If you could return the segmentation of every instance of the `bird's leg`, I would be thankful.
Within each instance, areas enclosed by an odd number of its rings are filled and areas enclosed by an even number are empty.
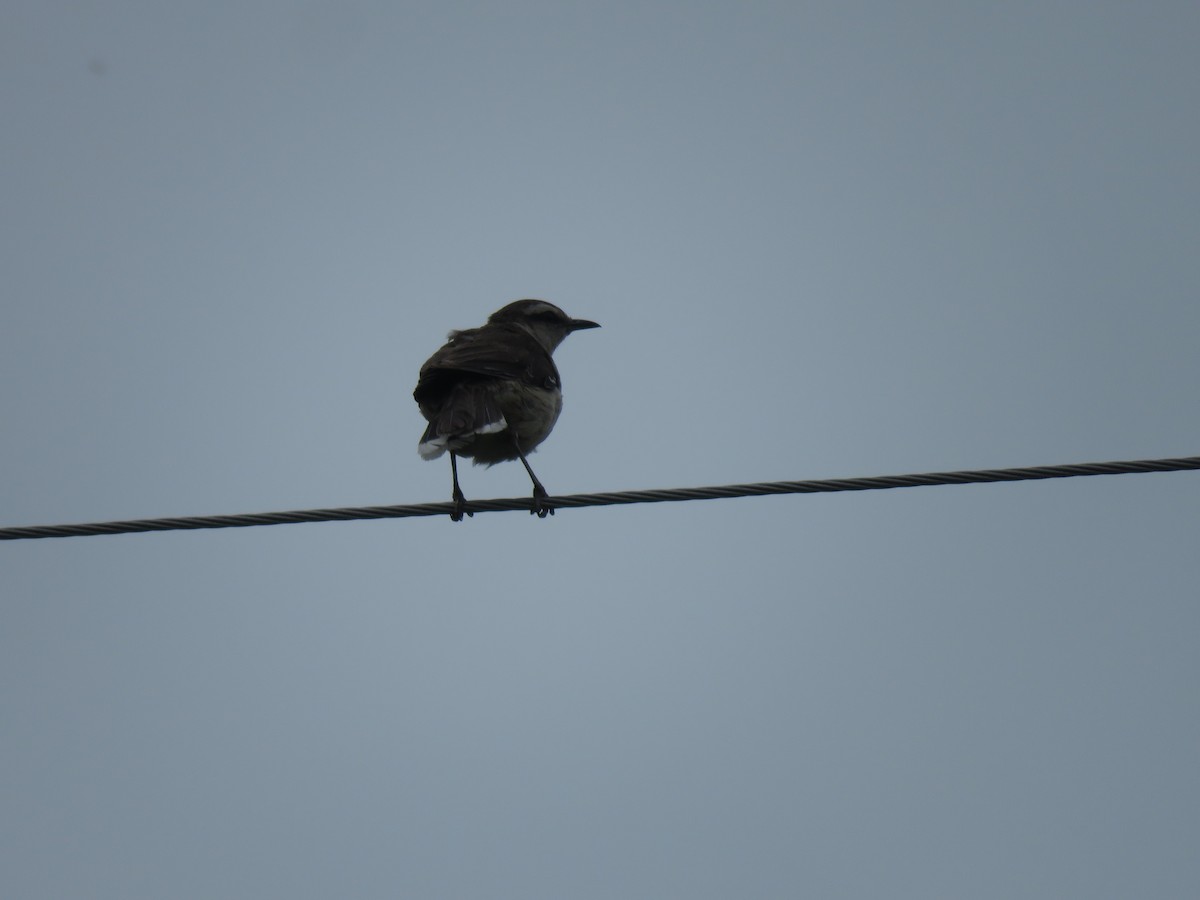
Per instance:
[[[452,470],[453,486],[452,494],[454,505],[454,509],[451,513],[451,520],[457,522],[462,521],[464,512],[469,517],[473,517],[473,512],[465,509],[465,498],[458,483],[457,466],[457,455],[451,450],[450,457]]]
[[[531,514],[536,514],[540,518],[544,518],[548,515],[554,515],[555,511],[553,506],[549,502],[549,496],[546,490],[532,470],[520,446],[518,439],[514,433],[514,445],[520,459],[531,479],[533,484],[533,496]]]

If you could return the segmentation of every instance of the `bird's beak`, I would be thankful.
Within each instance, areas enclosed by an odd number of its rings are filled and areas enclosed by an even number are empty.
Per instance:
[[[588,329],[600,327],[599,323],[593,321],[580,319],[572,319],[570,323],[571,331]]]

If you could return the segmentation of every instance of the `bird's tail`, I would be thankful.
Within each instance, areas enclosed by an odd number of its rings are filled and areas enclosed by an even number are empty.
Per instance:
[[[457,384],[439,410],[430,421],[419,442],[418,451],[422,458],[429,460],[439,457],[447,450],[456,451],[466,447],[474,436],[499,432],[507,427],[508,423],[495,401],[491,385],[483,382]]]

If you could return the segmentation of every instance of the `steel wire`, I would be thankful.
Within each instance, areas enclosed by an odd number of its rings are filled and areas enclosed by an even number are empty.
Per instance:
[[[549,498],[554,509],[792,494],[847,492],[926,486],[972,484],[1068,478],[1086,476],[1200,470],[1200,456],[1176,458],[944,472],[887,476],[755,483],[718,486],[574,494]],[[144,519],[93,523],[0,528],[0,540],[13,540],[181,530],[211,529],[319,522],[450,515],[455,506],[449,502],[406,505],[351,507],[244,514]],[[530,497],[467,501],[465,512],[530,511]]]

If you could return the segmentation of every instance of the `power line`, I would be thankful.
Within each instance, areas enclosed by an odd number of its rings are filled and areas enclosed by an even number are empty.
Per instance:
[[[1178,458],[946,472],[839,479],[755,483],[696,488],[684,488],[567,495],[549,498],[556,509],[643,503],[717,499],[780,494],[825,493],[876,490],[909,487],[1037,480],[1101,475],[1200,470],[1200,456]],[[0,528],[0,540],[12,540],[178,530],[208,529],[317,522],[448,515],[454,508],[452,502],[409,505],[352,507],[234,515],[147,519],[68,525]],[[529,511],[530,501],[528,497],[469,501],[465,506],[468,512]]]

